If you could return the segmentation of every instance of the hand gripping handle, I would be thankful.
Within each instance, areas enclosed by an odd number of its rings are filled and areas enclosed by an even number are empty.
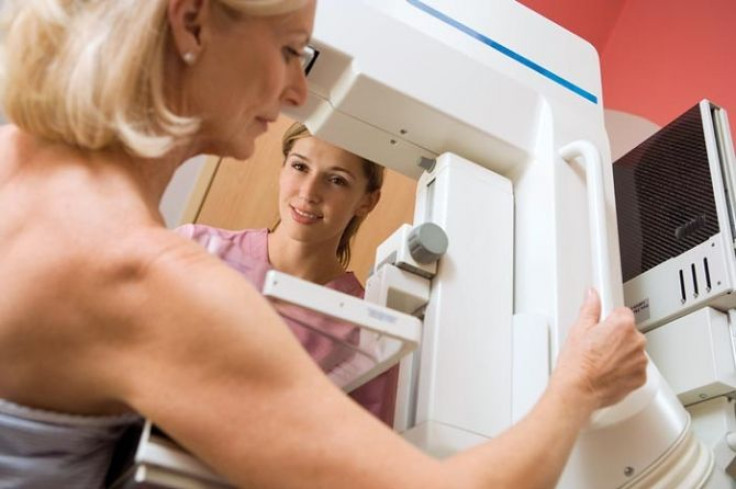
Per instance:
[[[590,238],[593,267],[593,281],[598,291],[601,301],[601,320],[609,315],[614,306],[608,234],[606,222],[605,197],[603,178],[603,170],[598,150],[593,143],[579,139],[560,148],[560,156],[568,163],[579,156],[584,162],[588,199]],[[625,399],[615,405],[600,409],[593,414],[590,427],[594,429],[612,425],[632,416],[646,407],[657,391],[660,376],[653,364],[649,362],[647,370],[647,381],[645,385],[629,394]]]

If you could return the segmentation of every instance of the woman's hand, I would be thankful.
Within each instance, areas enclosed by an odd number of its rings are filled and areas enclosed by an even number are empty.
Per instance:
[[[633,390],[643,385],[646,380],[647,358],[645,354],[646,338],[636,327],[633,314],[630,309],[622,307],[615,310],[603,321],[599,323],[600,313],[600,299],[594,289],[590,289],[581,308],[578,319],[569,330],[567,339],[559,355],[557,367],[552,378],[552,383],[565,384],[579,391],[583,399],[590,400],[593,410],[617,403]]]

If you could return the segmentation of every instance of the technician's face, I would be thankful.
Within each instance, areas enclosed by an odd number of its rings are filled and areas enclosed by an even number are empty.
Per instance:
[[[266,131],[269,124],[275,120],[284,106],[304,104],[307,94],[307,85],[300,58],[311,34],[314,20],[315,0],[311,0],[302,8],[289,14],[274,16],[241,16],[234,18],[217,6],[213,5],[209,40],[200,58],[191,68],[196,77],[190,81],[192,113],[202,115],[200,138],[206,152],[245,159],[253,153],[255,139]]]
[[[366,193],[367,179],[364,172],[362,160],[357,156],[313,137],[297,139],[281,171],[279,183],[279,207],[281,224],[293,239],[313,244],[322,243],[336,246],[350,220],[355,216],[364,216],[372,209],[377,199],[377,193]]]

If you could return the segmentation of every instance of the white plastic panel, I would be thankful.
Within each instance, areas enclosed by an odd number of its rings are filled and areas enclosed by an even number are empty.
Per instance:
[[[662,374],[684,405],[688,405],[725,394],[736,390],[736,369],[727,315],[710,307],[706,307],[655,329],[647,333],[648,351]]]
[[[664,318],[673,318],[715,302],[722,302],[731,307],[736,306],[736,298],[728,294],[733,288],[728,270],[729,254],[734,255],[723,235],[719,233],[705,242],[695,246],[678,257],[667,261],[629,281],[624,284],[624,292],[628,306],[634,311],[639,328],[643,331],[648,331],[662,324]]]
[[[444,229],[449,238],[448,250],[438,264],[437,274],[433,280],[424,323],[424,334],[420,352],[416,415],[417,428],[432,433],[431,422],[488,437],[495,436],[511,425],[511,388],[513,281],[513,194],[509,181],[471,162],[452,154],[444,154],[437,161],[433,172],[424,174],[419,183],[414,223],[432,222]],[[431,453],[444,453],[447,447],[422,446]]]
[[[551,362],[550,353],[550,333],[546,318],[540,315],[527,313],[515,315],[513,319],[513,386],[512,409],[513,423],[517,422],[530,411],[539,399],[546,388],[549,378]]]
[[[696,436],[713,451],[715,469],[705,489],[736,489],[736,481],[732,475],[736,475],[734,464],[736,453],[732,438],[736,431],[736,418],[734,401],[725,397],[719,397],[692,405],[687,407],[692,419],[692,429]]]

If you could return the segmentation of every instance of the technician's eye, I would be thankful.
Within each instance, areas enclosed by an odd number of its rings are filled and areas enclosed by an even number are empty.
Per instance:
[[[329,181],[335,185],[340,186],[348,186],[349,182],[344,178],[343,177],[333,176],[334,177],[330,177]]]
[[[309,169],[308,168],[305,164],[299,161],[294,161],[289,165],[295,170],[301,172],[305,172]]]

